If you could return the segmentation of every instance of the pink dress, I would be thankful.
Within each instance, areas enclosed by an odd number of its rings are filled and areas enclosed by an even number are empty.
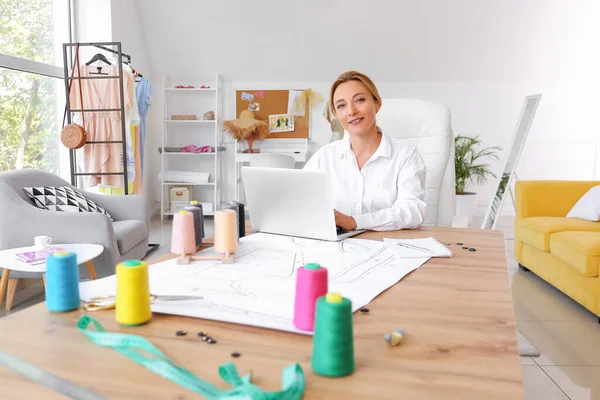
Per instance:
[[[120,142],[113,144],[86,144],[83,148],[83,160],[79,159],[82,154],[78,151],[78,163],[81,167],[77,168],[79,172],[88,173],[123,173],[123,146]],[[118,78],[110,79],[81,79],[83,95],[84,110],[105,109],[120,109],[120,91]],[[85,121],[83,126],[87,133],[87,141],[123,141],[120,111],[103,112],[85,111]],[[124,188],[123,175],[93,175],[82,177],[83,188],[87,188],[101,184]],[[132,106],[134,100],[135,82],[133,75],[123,68],[123,79],[125,115],[127,115]],[[81,109],[78,82],[74,80],[71,88],[70,99],[71,109]],[[89,72],[97,72],[98,66],[83,66],[80,71],[81,77],[99,77]],[[102,72],[112,76],[118,76],[118,65],[102,66]],[[81,123],[81,113],[75,113],[75,121]],[[77,77],[77,71],[73,74]]]

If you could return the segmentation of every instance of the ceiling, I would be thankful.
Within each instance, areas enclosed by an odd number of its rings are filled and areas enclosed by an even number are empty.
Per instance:
[[[165,2],[161,0],[136,0],[135,9],[141,22],[141,30],[153,70],[160,73],[167,71],[174,75],[193,76],[219,73],[227,80],[256,81],[329,81],[344,70],[353,69],[364,71],[377,81],[449,81],[494,80],[567,79],[575,74],[594,73],[600,69],[597,53],[600,32],[597,21],[600,1],[594,0],[554,0],[307,0],[294,2],[278,0],[184,0]]]

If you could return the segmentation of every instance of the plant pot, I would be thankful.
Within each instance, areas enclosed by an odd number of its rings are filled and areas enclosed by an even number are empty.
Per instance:
[[[476,210],[477,198],[477,193],[467,192],[463,194],[456,194],[456,215],[458,216],[467,217],[469,226],[471,223]]]

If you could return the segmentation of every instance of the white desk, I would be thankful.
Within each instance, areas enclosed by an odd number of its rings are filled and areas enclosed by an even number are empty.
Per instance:
[[[11,310],[16,288],[18,282],[18,278],[10,278],[10,274],[11,270],[35,273],[41,273],[45,283],[46,263],[30,264],[21,261],[14,255],[18,253],[36,250],[34,246],[28,246],[26,247],[17,248],[0,251],[0,266],[3,270],[0,280],[0,308],[4,299],[5,292],[9,289],[7,293],[6,312]],[[77,255],[77,264],[80,265],[85,263],[92,279],[96,279],[96,273],[93,265],[92,260],[102,254],[104,248],[102,245],[94,244],[52,244],[48,247],[55,248],[62,248]]]
[[[261,151],[261,153],[236,153],[236,162],[251,162],[252,158],[260,155],[261,154],[278,154],[289,155],[293,156],[296,162],[306,162],[308,158],[307,157],[307,152],[303,151],[284,152],[278,151]]]

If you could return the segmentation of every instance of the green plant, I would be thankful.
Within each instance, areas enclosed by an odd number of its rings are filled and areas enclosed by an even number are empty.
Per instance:
[[[496,177],[490,170],[488,164],[481,163],[481,159],[485,157],[489,157],[493,159],[498,159],[497,151],[503,150],[497,146],[490,147],[479,150],[475,149],[482,143],[478,136],[465,136],[459,135],[455,137],[455,166],[456,188],[456,194],[465,194],[466,186],[470,183],[475,182],[479,185],[485,184],[489,176]]]

